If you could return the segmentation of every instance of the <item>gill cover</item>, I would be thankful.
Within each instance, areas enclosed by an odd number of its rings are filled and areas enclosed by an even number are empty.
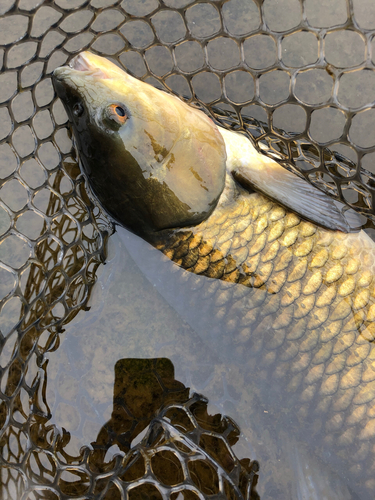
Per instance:
[[[180,100],[130,76],[108,60],[85,51],[75,57],[68,66],[56,69],[53,76],[56,92],[62,100],[72,125],[82,165],[99,200],[114,218],[133,231],[143,236],[163,229],[197,224],[208,217],[214,209],[224,188],[226,156],[224,141],[215,124],[203,113],[187,105]]]

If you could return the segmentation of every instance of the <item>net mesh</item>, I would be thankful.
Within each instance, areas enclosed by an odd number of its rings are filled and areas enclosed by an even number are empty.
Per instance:
[[[165,411],[149,424],[149,437],[159,429],[163,438],[155,444],[145,440],[135,450],[147,466],[136,482],[157,490],[136,493],[119,477],[136,464],[135,455],[106,466],[106,471],[90,468],[91,448],[84,449],[79,457],[70,457],[63,451],[70,435],[48,424],[51,416],[46,397],[46,352],[59,348],[59,331],[87,304],[97,270],[105,258],[105,244],[113,225],[91,198],[77,163],[64,111],[52,88],[51,72],[83,49],[107,56],[139,78],[178,96],[201,108],[222,125],[248,134],[256,147],[368,218],[367,227],[371,227],[374,215],[375,169],[374,58],[375,13],[371,8],[359,9],[360,1],[348,0],[263,0],[53,0],[2,0],[0,7],[0,197],[0,445],[2,452],[1,488],[3,498],[60,498],[83,497],[118,498],[142,498],[142,494],[163,498],[178,498],[178,489],[161,488],[147,465],[160,450],[170,454],[185,486],[184,498],[205,498],[209,473],[217,487],[214,498],[250,498],[254,482],[254,470],[236,462],[236,480],[225,475],[213,445],[205,453],[201,438],[186,445],[189,451],[176,450],[184,433],[164,421]],[[199,455],[202,465],[187,469],[190,458]],[[178,408],[191,418],[189,404]],[[229,451],[232,442],[221,436]],[[196,420],[192,426],[200,437]]]

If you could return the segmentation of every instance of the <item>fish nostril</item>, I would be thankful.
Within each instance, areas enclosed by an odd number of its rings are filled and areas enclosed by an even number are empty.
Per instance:
[[[84,111],[84,108],[82,104],[80,103],[76,103],[73,108],[73,114],[77,117],[83,116],[82,115]]]

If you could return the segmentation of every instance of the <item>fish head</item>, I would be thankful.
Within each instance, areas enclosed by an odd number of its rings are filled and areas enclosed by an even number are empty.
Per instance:
[[[72,126],[81,164],[99,200],[112,216],[126,227],[141,235],[169,228],[184,227],[200,223],[212,213],[224,188],[226,159],[225,143],[214,122],[202,112],[188,105],[177,98],[132,77],[109,60],[88,52],[83,52],[74,58],[68,66],[58,68],[54,71],[53,80],[56,91],[63,103]]]

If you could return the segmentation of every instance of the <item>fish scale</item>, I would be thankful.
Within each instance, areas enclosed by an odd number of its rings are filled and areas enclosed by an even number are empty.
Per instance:
[[[371,242],[364,233],[348,234],[326,230],[302,219],[258,193],[241,193],[233,203],[222,203],[208,220],[194,227],[178,229],[156,241],[154,245],[180,266],[190,272],[236,284],[234,288],[219,293],[214,288],[211,298],[222,321],[230,320],[226,326],[227,333],[246,350],[258,355],[257,365],[267,368],[269,379],[284,378],[289,393],[297,393],[296,414],[303,419],[310,411],[316,414],[330,416],[325,423],[325,443],[335,439],[339,455],[344,456],[349,445],[354,460],[359,462],[352,466],[353,474],[362,468],[358,463],[366,460],[369,471],[366,487],[375,488],[375,480],[371,476],[375,467],[375,408],[373,404],[375,397],[375,309],[374,250]],[[241,286],[258,288],[256,297],[251,294],[241,315],[233,323],[233,291]],[[228,218],[233,221],[230,233],[235,237],[226,238]],[[222,242],[230,243],[229,248],[221,251]],[[188,266],[190,252],[194,255],[193,264]]]

